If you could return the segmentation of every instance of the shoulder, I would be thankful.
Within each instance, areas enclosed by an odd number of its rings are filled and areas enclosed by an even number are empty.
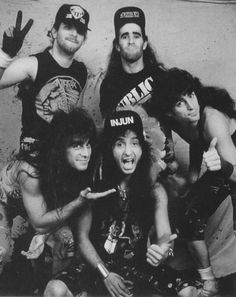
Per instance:
[[[203,111],[202,114],[202,119],[204,124],[212,125],[216,125],[220,123],[221,124],[226,124],[227,126],[229,119],[227,115],[226,115],[222,112],[212,107],[208,106],[206,106]]]
[[[208,106],[204,108],[202,115],[203,129],[203,133],[205,137],[211,139],[216,136],[217,137],[224,136],[229,134],[229,127],[230,121],[227,115],[226,115],[220,111]]]
[[[29,179],[38,179],[39,174],[35,167],[24,161],[23,161],[19,163],[18,167],[16,172],[17,172],[18,179],[20,183],[22,183]]]

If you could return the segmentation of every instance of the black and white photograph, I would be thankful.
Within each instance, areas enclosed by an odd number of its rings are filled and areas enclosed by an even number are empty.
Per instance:
[[[63,0],[0,0],[0,275],[0,296],[79,297],[236,297],[236,0],[230,0]]]

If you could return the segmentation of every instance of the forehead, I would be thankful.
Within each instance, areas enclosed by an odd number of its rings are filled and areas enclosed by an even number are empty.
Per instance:
[[[73,144],[74,143],[78,143],[83,144],[89,141],[89,140],[88,136],[86,136],[74,134],[75,135],[72,135],[69,142]]]
[[[129,33],[135,33],[133,32],[140,33],[142,36],[142,31],[140,26],[135,23],[128,23],[124,25],[120,28],[119,35],[121,36],[122,34]]]
[[[138,137],[136,132],[132,130],[128,129],[126,130],[122,133],[123,134],[117,136],[116,140],[119,139],[125,139],[136,138]]]

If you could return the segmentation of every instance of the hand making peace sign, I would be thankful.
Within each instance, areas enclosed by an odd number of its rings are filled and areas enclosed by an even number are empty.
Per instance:
[[[2,50],[11,57],[14,57],[20,49],[23,43],[25,37],[28,32],[32,26],[33,22],[33,19],[28,20],[28,21],[25,26],[21,29],[22,21],[22,11],[18,11],[16,21],[15,27],[12,26],[8,28],[8,29],[4,31],[3,35]]]

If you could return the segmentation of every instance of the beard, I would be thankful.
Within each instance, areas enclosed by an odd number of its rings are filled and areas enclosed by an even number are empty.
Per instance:
[[[59,38],[58,43],[58,45],[62,51],[64,51],[66,54],[71,55],[75,54],[78,51],[82,44],[77,43],[73,43],[68,41],[60,40]]]
[[[143,55],[143,51],[142,50],[138,50],[136,51],[132,51],[134,52],[128,51],[122,51],[121,54],[122,58],[128,62],[131,63],[133,63],[139,60]]]

